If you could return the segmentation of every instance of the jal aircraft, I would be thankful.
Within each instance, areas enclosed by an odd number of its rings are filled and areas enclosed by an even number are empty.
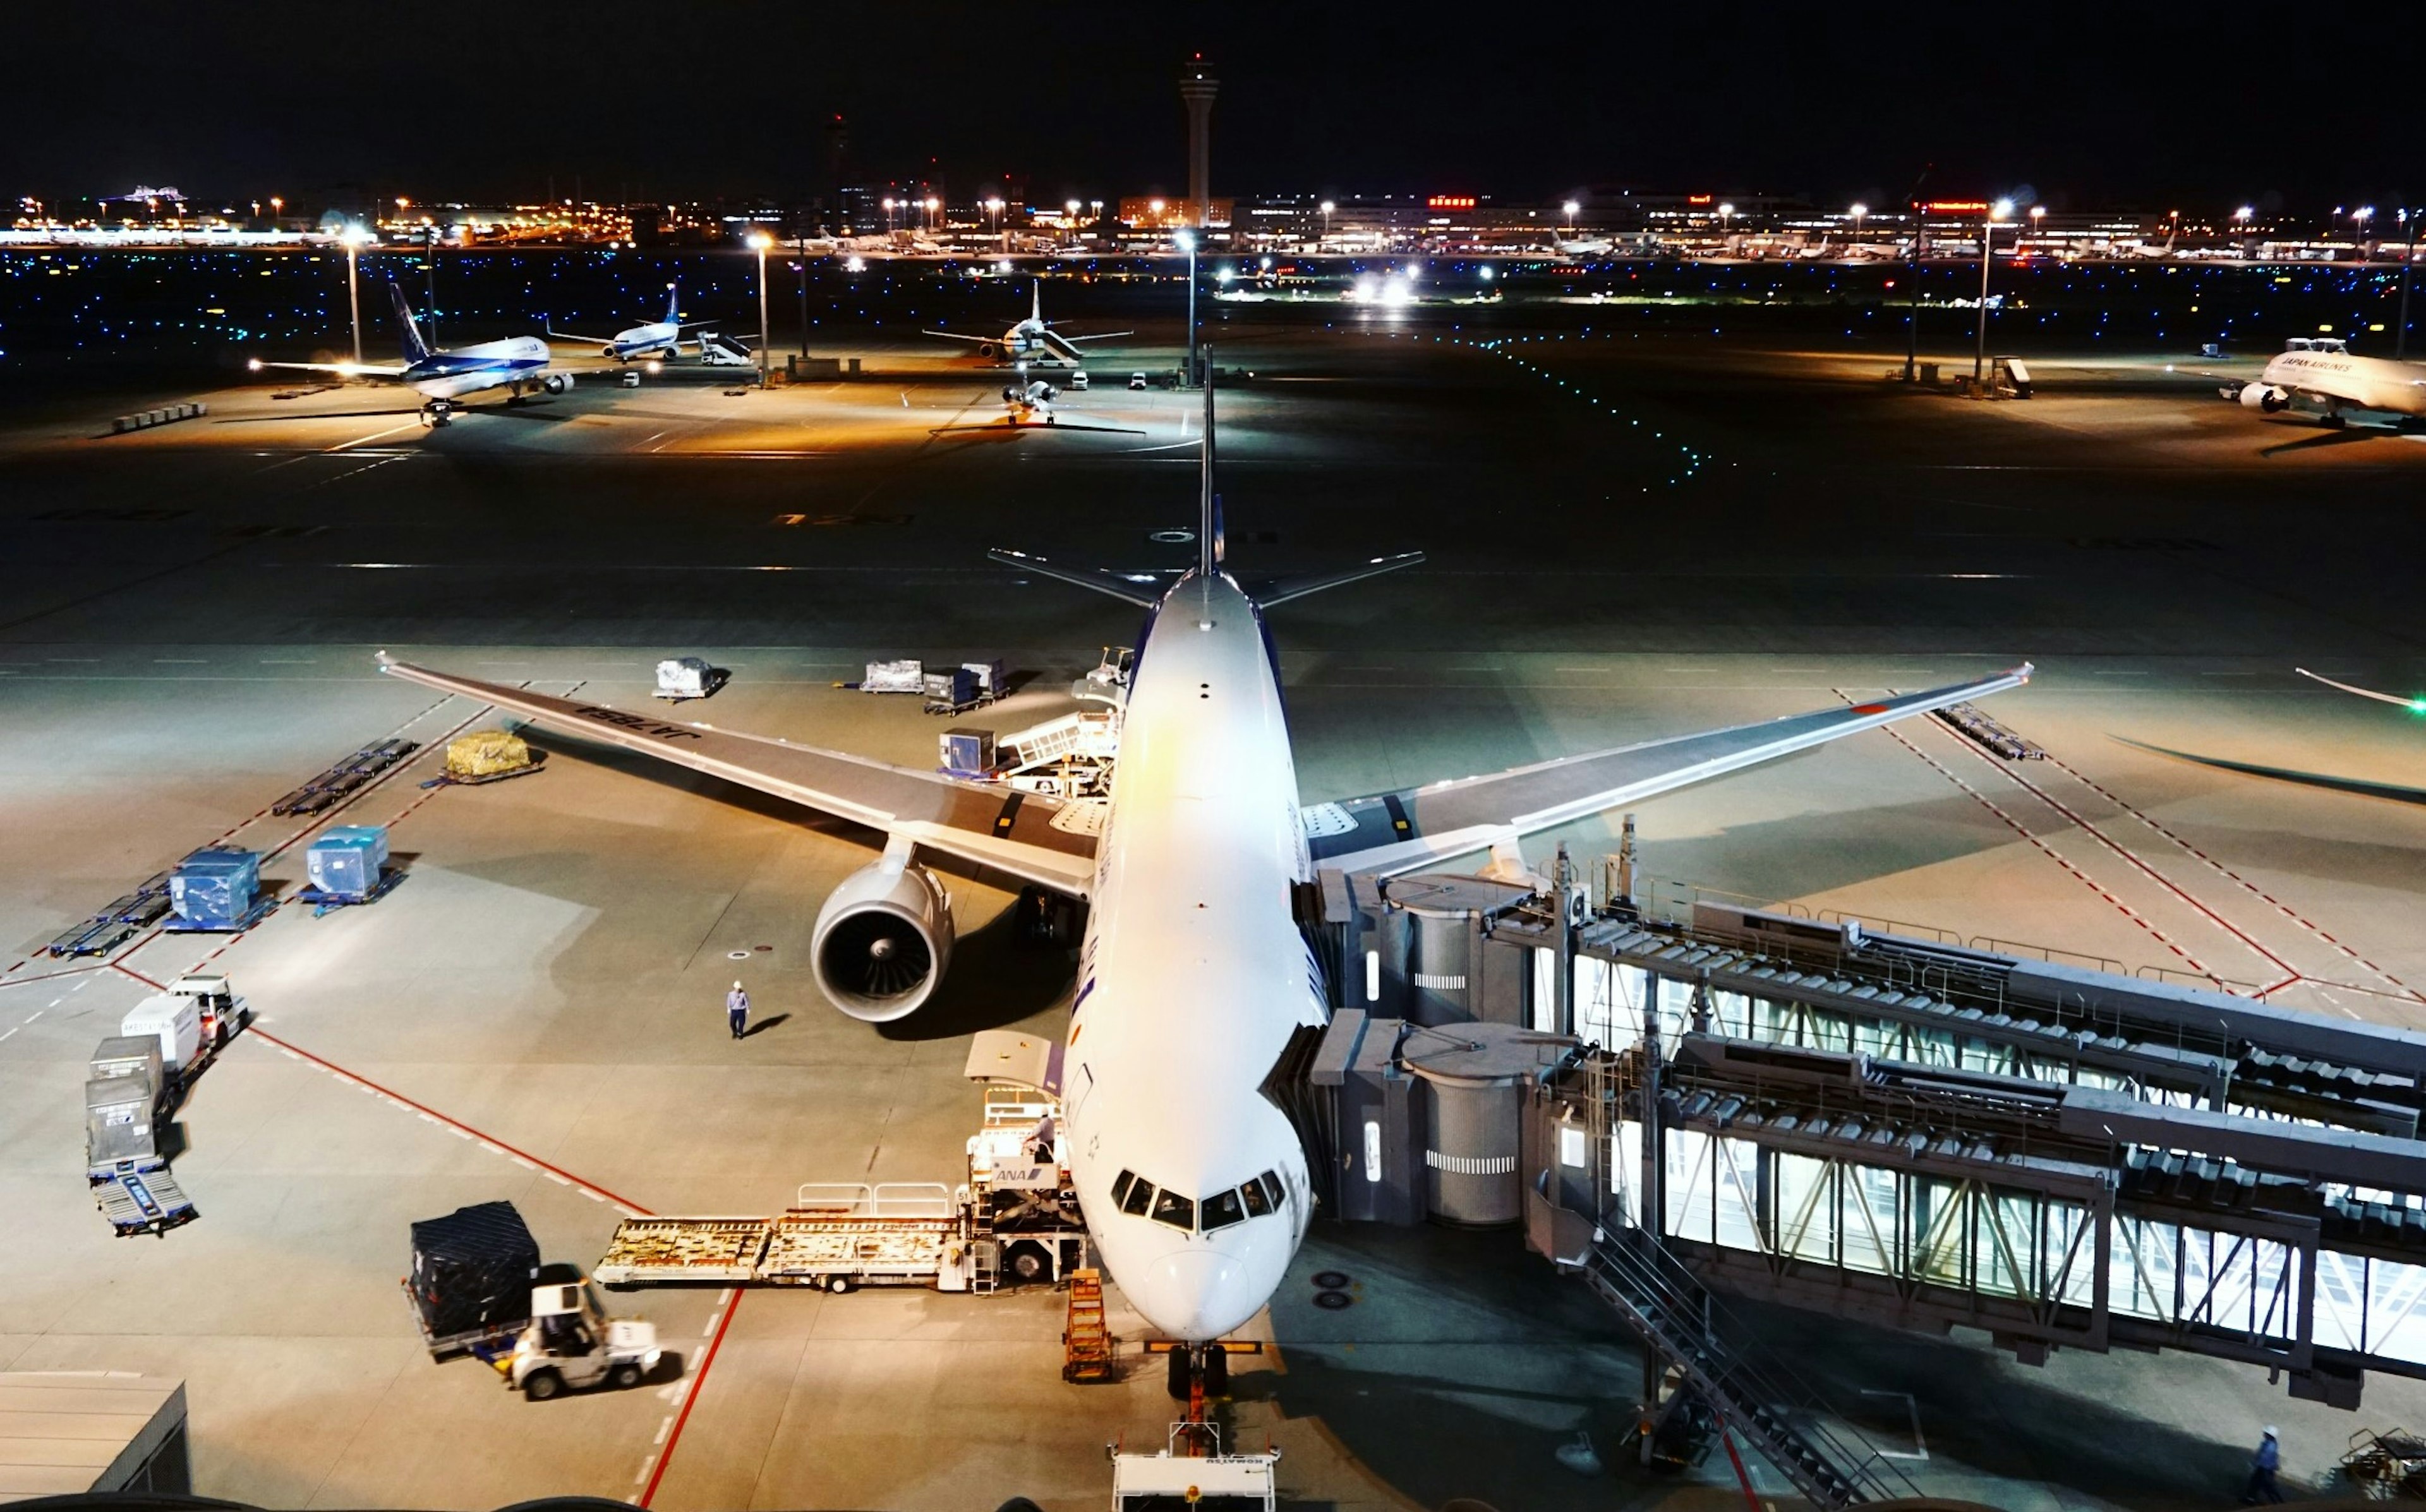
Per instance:
[[[450,424],[457,398],[502,387],[517,401],[529,389],[559,394],[574,385],[573,373],[549,371],[553,356],[545,342],[536,337],[514,337],[447,351],[431,350],[422,336],[403,292],[392,281],[389,285],[400,329],[405,363],[396,366],[355,363],[267,362],[256,358],[248,363],[250,370],[296,369],[396,382],[411,387],[424,398],[422,412],[424,423],[437,427]]]
[[[2296,338],[2285,351],[2272,358],[2256,381],[2222,387],[2219,394],[2250,409],[2271,413],[2295,409],[2318,413],[2328,427],[2345,425],[2348,411],[2369,411],[2390,416],[2426,418],[2426,365],[2354,356],[2340,340]]]
[[[717,322],[682,322],[679,317],[678,292],[674,284],[668,284],[669,296],[664,319],[630,327],[610,337],[588,337],[547,329],[545,333],[550,338],[598,346],[602,356],[619,362],[674,354],[685,331],[707,330]]]
[[[1033,281],[1031,314],[1010,327],[997,338],[928,330],[924,334],[975,344],[981,358],[1002,357],[1017,361],[1035,360],[1075,363],[1084,360],[1077,344],[1113,339],[1134,333],[1123,331],[1078,337],[1066,336],[1055,330],[1041,314],[1041,280]]]
[[[1127,1299],[1175,1347],[1169,1384],[1175,1396],[1227,1375],[1218,1340],[1250,1321],[1272,1297],[1314,1215],[1306,1156],[1290,1121],[1260,1090],[1296,1031],[1329,1021],[1327,986],[1291,911],[1292,888],[1324,867],[1388,875],[1489,848],[1509,857],[1521,837],[1890,722],[2021,684],[2030,666],[1953,686],[1529,764],[1500,773],[1309,805],[1300,795],[1266,611],[1297,598],[1420,561],[1420,554],[1378,557],[1350,571],[1247,588],[1226,568],[1213,479],[1213,401],[1207,389],[1198,561],[1170,587],[1005,551],[992,554],[1015,569],[1106,593],[1146,611],[1108,802],[1057,799],[768,738],[460,677],[380,658],[384,672],[598,741],[657,757],[865,826],[885,837],[883,853],[829,894],[813,926],[811,969],[817,986],[845,1013],[874,1023],[901,1020],[926,1004],[946,968],[955,936],[948,893],[925,856],[985,867],[1089,905],[1067,1036],[1059,1056],[1059,1134],[1090,1234]]]

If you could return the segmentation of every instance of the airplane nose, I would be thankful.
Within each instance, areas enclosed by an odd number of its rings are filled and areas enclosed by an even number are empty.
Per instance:
[[[1156,1328],[1174,1339],[1194,1342],[1216,1339],[1242,1326],[1269,1299],[1250,1285],[1246,1268],[1236,1259],[1203,1248],[1167,1254],[1151,1264],[1146,1286],[1133,1290],[1130,1299]]]

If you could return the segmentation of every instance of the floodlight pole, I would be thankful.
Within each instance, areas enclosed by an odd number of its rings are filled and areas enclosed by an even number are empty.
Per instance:
[[[1985,338],[1988,315],[1988,297],[1995,213],[1992,208],[1983,217],[1982,242],[1981,251],[1981,283],[1977,325],[1974,379],[1975,387],[1983,378],[1984,370]]]
[[[1194,386],[1202,380],[1198,369],[1198,336],[1196,308],[1196,258],[1197,243],[1194,235],[1186,235],[1184,239],[1187,255],[1188,278],[1188,331],[1186,385]]]
[[[349,233],[345,238],[348,256],[348,273],[352,357],[352,362],[357,368],[363,364],[363,354],[358,291],[357,269],[358,239]]]
[[[1903,378],[1907,384],[1917,381],[1917,318],[1919,308],[1919,281],[1925,223],[1924,211],[1918,198],[1919,191],[1934,167],[1929,163],[1916,180],[1906,196],[1913,221],[1907,265],[1908,298],[1908,351]]]
[[[803,237],[801,258],[796,266],[799,274],[800,325],[800,356],[805,362],[808,356],[807,333],[809,325],[808,305],[807,257],[805,250],[805,237]]]
[[[768,386],[768,303],[766,264],[767,239],[762,233],[755,246],[758,263],[758,288],[761,320],[758,348],[758,387],[763,390]]]
[[[2410,291],[2417,250],[2418,228],[2420,212],[2417,207],[2403,207],[2408,232],[2400,284],[2399,321],[2396,330],[2395,361],[2404,360],[2406,337],[2409,327]]]

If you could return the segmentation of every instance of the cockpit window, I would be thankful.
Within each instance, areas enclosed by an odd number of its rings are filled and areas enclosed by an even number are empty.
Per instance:
[[[1110,1191],[1113,1201],[1116,1207],[1124,1202],[1136,1180],[1132,1172],[1124,1169],[1113,1182]]]
[[[1272,1206],[1277,1211],[1286,1200],[1282,1180],[1276,1172],[1266,1171],[1259,1179]]]
[[[1185,1231],[1193,1231],[1196,1206],[1192,1200],[1168,1190],[1155,1194],[1149,1214],[1155,1221],[1161,1222]],[[1146,1189],[1146,1183],[1140,1182],[1140,1188]],[[1124,1211],[1136,1211],[1132,1206]]]
[[[1154,1203],[1156,1189],[1151,1182],[1136,1179],[1119,1204],[1124,1214],[1142,1215],[1147,1214]]]
[[[1245,1212],[1248,1215],[1260,1216],[1274,1211],[1274,1206],[1263,1184],[1263,1179],[1259,1177],[1240,1189],[1239,1196],[1243,1200]]]
[[[1201,1227],[1204,1231],[1210,1231],[1244,1221],[1248,1214],[1242,1201],[1242,1194],[1236,1189],[1208,1196],[1202,1202]]]

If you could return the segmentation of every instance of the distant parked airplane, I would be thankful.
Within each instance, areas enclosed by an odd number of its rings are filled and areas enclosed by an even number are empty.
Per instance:
[[[389,285],[399,323],[405,363],[396,366],[355,363],[275,362],[253,359],[247,364],[253,372],[270,368],[323,372],[404,384],[424,396],[423,422],[434,427],[450,424],[456,398],[501,387],[516,401],[533,388],[558,394],[574,386],[573,373],[548,371],[553,357],[545,342],[534,336],[514,337],[448,351],[432,350],[424,340],[402,290],[392,281]]]
[[[2348,411],[2365,411],[2407,418],[2426,418],[2426,365],[2352,355],[2341,340],[2330,338],[2294,338],[2285,351],[2273,358],[2256,381],[2224,386],[2218,393],[2250,409],[2273,413],[2295,409],[2319,414],[2324,426],[2342,427]]]
[[[590,337],[547,330],[550,338],[600,346],[602,356],[619,362],[675,353],[685,330],[704,330],[718,323],[709,321],[683,322],[679,320],[678,291],[674,284],[668,284],[669,298],[663,320],[644,323],[623,330],[612,337]]]
[[[985,337],[929,330],[924,334],[976,344],[980,357],[1076,363],[1083,360],[1078,343],[1103,341],[1134,334],[1123,331],[1078,337],[1066,336],[1053,330],[1041,314],[1041,279],[1033,283],[1031,314],[1010,327],[999,337]]]

